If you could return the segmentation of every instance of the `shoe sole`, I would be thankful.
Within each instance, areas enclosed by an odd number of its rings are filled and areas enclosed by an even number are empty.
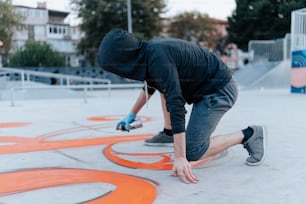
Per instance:
[[[263,149],[264,151],[262,159],[260,161],[253,163],[249,163],[251,162],[246,161],[246,164],[250,166],[255,166],[259,165],[263,163],[266,157],[267,141],[267,139],[268,131],[266,126],[262,126],[263,130]]]
[[[150,143],[144,142],[144,145],[149,146],[161,146],[168,147],[172,147],[175,145],[172,143]]]

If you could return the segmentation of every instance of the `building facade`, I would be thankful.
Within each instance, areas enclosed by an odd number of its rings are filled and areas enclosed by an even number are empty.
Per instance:
[[[76,47],[81,37],[81,33],[78,26],[72,26],[68,23],[64,22],[70,13],[68,12],[53,10],[48,10],[46,7],[46,3],[38,3],[36,8],[29,7],[23,6],[14,6],[16,12],[20,14],[24,17],[23,21],[24,27],[22,30],[16,31],[13,37],[13,53],[17,49],[23,46],[27,40],[31,40],[41,42],[45,42],[51,45],[54,49],[62,54],[65,58],[66,62],[66,66],[71,67],[78,67],[82,65],[84,60],[82,56],[78,55]]]

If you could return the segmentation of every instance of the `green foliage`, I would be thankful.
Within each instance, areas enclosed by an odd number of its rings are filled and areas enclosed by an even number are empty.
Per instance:
[[[99,45],[103,36],[113,28],[121,28],[127,30],[127,0],[72,0],[72,4],[79,17],[81,20],[81,31],[85,34],[78,46],[79,51],[86,56],[87,61],[92,65],[94,65],[96,61],[96,56]],[[133,31],[139,38],[148,39],[158,34],[161,30],[161,19],[160,14],[164,12],[165,5],[164,0],[131,0],[132,8]]]
[[[306,3],[306,0],[236,0],[236,9],[228,20],[229,25],[228,28],[229,37],[229,41],[237,44],[239,48],[246,49],[250,40],[263,40],[280,38],[284,37],[286,33],[290,33],[291,15],[291,11],[305,7]]]
[[[218,36],[219,34],[217,32],[214,21],[207,15],[206,14],[202,14],[198,12],[186,12],[175,16],[174,16],[172,21],[169,27],[169,35],[172,37],[184,39],[206,47],[211,48],[215,46],[215,40]]]
[[[11,1],[5,0],[7,1],[0,1],[0,39],[3,43],[3,46],[0,50],[4,57],[4,65],[6,65],[6,58],[8,54],[12,47],[12,40],[15,29],[19,29],[22,28],[21,21],[22,21],[22,17],[14,12],[14,9],[10,2]]]
[[[21,48],[10,58],[10,62],[9,65],[13,67],[58,67],[65,66],[65,61],[64,57],[59,54],[58,52],[54,51],[50,45],[46,43],[43,43],[31,41],[27,41],[25,45]]]

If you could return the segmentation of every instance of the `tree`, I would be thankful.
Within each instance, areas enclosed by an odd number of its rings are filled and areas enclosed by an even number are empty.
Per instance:
[[[3,56],[3,63],[5,67],[7,63],[8,54],[12,47],[12,40],[15,29],[17,30],[22,28],[22,23],[21,25],[22,20],[22,16],[16,14],[10,0],[6,0],[2,1],[0,0],[0,39],[3,43],[3,47],[1,48],[0,52]]]
[[[65,60],[63,56],[62,56],[49,45],[50,44],[32,41],[27,41],[24,47],[19,48],[15,54],[10,58],[10,63],[9,65],[13,67],[58,67],[65,66]]]
[[[208,15],[197,12],[186,12],[173,17],[172,21],[169,27],[169,36],[184,39],[206,47],[211,48],[215,46],[215,39],[220,36],[217,32],[215,25],[214,20],[208,17]]]
[[[245,50],[247,49],[248,43],[251,40],[263,40],[280,38],[284,37],[286,33],[290,33],[291,17],[291,11],[302,8],[306,6],[306,0],[236,0],[236,8],[231,17],[228,18],[228,24],[229,24],[227,29],[229,34],[228,38],[229,42],[232,42],[236,44],[241,48]]]
[[[79,51],[84,54],[88,62],[93,66],[96,62],[96,56],[98,47],[103,36],[113,28],[121,28],[127,30],[127,0],[119,0],[115,1],[109,0],[72,0],[73,9],[78,13],[78,16],[81,20],[80,27],[85,36],[81,40],[78,46]],[[152,0],[148,1],[138,0],[132,0],[132,8],[133,30],[134,34],[144,39],[149,39],[156,35],[158,35],[162,28],[160,22],[160,14],[164,12],[165,5],[164,0]]]

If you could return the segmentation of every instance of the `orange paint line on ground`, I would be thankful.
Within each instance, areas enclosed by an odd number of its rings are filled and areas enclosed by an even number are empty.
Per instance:
[[[123,116],[117,115],[119,116],[96,116],[87,118],[87,120],[94,121],[103,122],[112,121],[116,120],[116,121],[120,120]],[[148,122],[152,120],[152,118],[150,117],[138,116],[139,120],[140,119],[144,122]]]
[[[162,154],[158,154],[138,153],[134,153],[132,154],[119,152],[112,149],[112,145],[108,145],[104,150],[104,154],[106,158],[107,158],[111,161],[119,165],[131,168],[151,169],[158,170],[168,170],[172,169],[173,165],[173,164],[168,163],[171,162],[171,158],[169,156]],[[162,159],[156,162],[151,163],[135,162],[126,159],[120,158],[122,157],[116,156],[119,154],[123,155],[136,156],[156,157],[161,157]]]
[[[110,193],[98,198],[94,198],[91,200],[84,203],[89,204],[114,203],[144,204],[151,204],[155,200],[157,192],[153,183],[140,178],[123,174],[111,172],[94,170],[70,169],[35,169],[31,170],[27,170],[4,173],[0,174],[0,183],[6,185],[0,185],[0,195],[5,195],[35,190],[50,187],[58,187],[64,185],[86,183],[107,183],[115,185],[116,189]]]
[[[24,143],[33,142],[33,138],[18,137],[16,136],[0,136],[0,142],[18,143]]]
[[[32,123],[18,122],[8,122],[4,123],[0,123],[0,128],[12,128],[23,127],[31,124]]]
[[[111,121],[119,120],[121,118],[117,117],[119,118],[112,117],[108,117],[100,116],[102,117],[96,116],[98,117],[93,117],[87,118],[87,120],[94,121],[104,122]]]
[[[37,138],[42,139],[44,139],[61,135],[69,133],[84,131],[88,131],[88,129],[94,130],[94,129],[98,131],[98,129],[103,128],[105,128],[114,127],[115,130],[115,125],[116,124],[105,124],[101,123],[103,124],[87,125],[83,125],[79,127],[77,127],[69,128],[52,132],[38,136]],[[120,119],[119,118],[119,116],[104,116],[100,118],[109,118],[111,121]],[[140,118],[144,121],[142,122],[148,122],[152,120],[152,118],[150,117],[142,117]],[[97,117],[91,117],[94,118],[99,118]],[[98,119],[95,120],[98,121]],[[104,120],[103,122],[105,122]]]
[[[11,145],[6,145],[0,146],[0,154],[5,154],[16,153],[27,152],[42,151],[59,149],[72,148],[91,146],[101,145],[108,144],[133,141],[143,140],[151,136],[151,134],[139,134],[141,135],[125,136],[120,136],[102,137],[82,139],[67,140],[49,141],[44,141],[33,138],[32,140],[27,138],[26,143],[22,143]],[[5,142],[16,142],[16,137],[12,138],[6,137]]]
[[[57,136],[61,135],[75,132],[88,131],[90,129],[95,129],[97,130],[101,128],[106,128],[110,127],[110,124],[97,124],[95,125],[91,125],[81,126],[70,128],[65,129],[52,132],[47,133],[42,135],[40,135],[37,137],[36,138],[40,140],[43,140],[48,138]]]

